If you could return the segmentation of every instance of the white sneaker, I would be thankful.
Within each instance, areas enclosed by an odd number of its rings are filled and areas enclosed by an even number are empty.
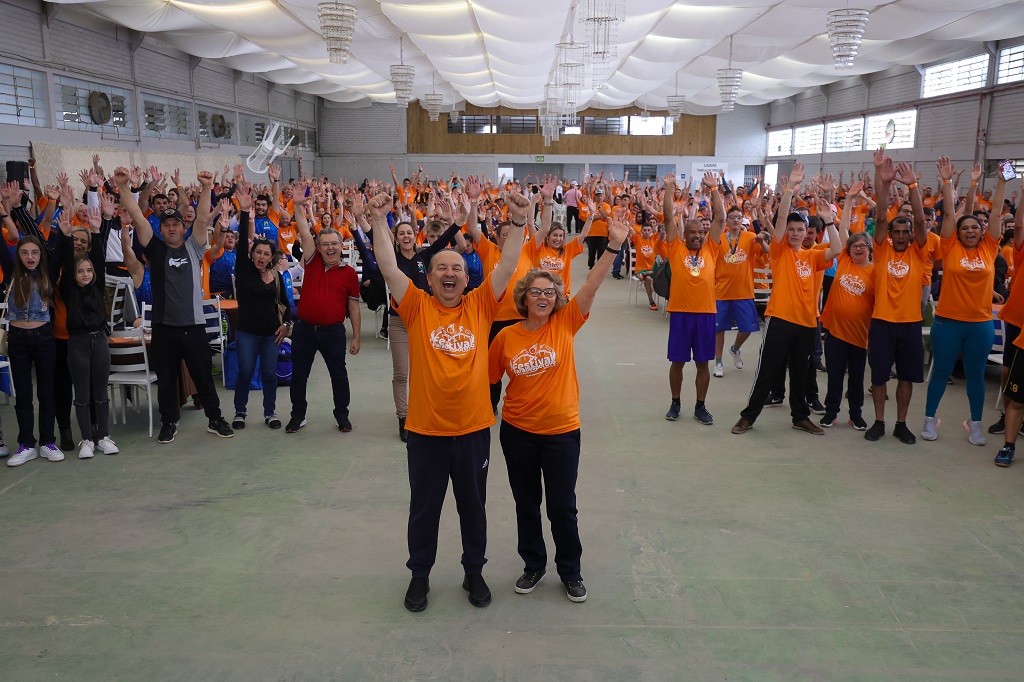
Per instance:
[[[39,450],[39,455],[47,459],[52,462],[58,462],[63,461],[65,457],[62,451],[54,444],[50,443],[42,446]]]
[[[986,444],[986,440],[982,432],[981,422],[979,421],[967,420],[963,422],[963,426],[969,433],[968,439],[971,444],[979,446],[983,446]]]
[[[89,459],[94,457],[94,443],[90,440],[82,440],[79,445],[80,445],[78,456],[79,459]]]
[[[105,455],[111,455],[118,454],[119,450],[115,443],[107,436],[99,440],[96,444],[96,449]]]
[[[724,371],[722,363],[716,363],[713,372],[713,376],[718,377],[724,377]]]
[[[24,445],[19,445],[18,450],[10,458],[6,464],[10,467],[14,467],[19,466],[37,457],[39,453],[35,447]]]
[[[924,440],[933,441],[937,440],[937,435],[936,428],[938,424],[935,417],[925,417],[921,435]]]
[[[742,358],[740,349],[739,349],[732,345],[729,350],[734,362],[736,369],[743,369],[744,364]]]

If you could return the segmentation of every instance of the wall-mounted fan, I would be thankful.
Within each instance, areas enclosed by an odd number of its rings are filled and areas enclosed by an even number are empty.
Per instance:
[[[107,94],[99,91],[90,91],[88,98],[88,107],[90,116],[93,122],[98,125],[105,125],[109,123],[111,119],[112,113],[111,101]]]
[[[213,138],[225,138],[227,130],[227,125],[225,117],[222,114],[216,113],[212,115],[211,120],[210,131]]]

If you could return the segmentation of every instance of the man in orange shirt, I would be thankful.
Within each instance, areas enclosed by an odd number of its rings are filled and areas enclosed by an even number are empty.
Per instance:
[[[591,224],[590,230],[585,241],[588,248],[588,268],[593,269],[596,261],[608,245],[608,221],[611,216],[611,205],[605,202],[604,190],[599,186],[594,193],[594,203],[596,207],[596,214]]]
[[[387,223],[392,198],[382,193],[369,201],[378,266],[388,285],[396,308],[408,331],[410,352],[408,431],[407,450],[411,496],[408,530],[409,562],[412,577],[405,599],[405,608],[414,612],[426,609],[430,571],[436,558],[440,516],[450,477],[459,512],[463,544],[464,586],[474,607],[488,606],[492,596],[482,576],[486,546],[486,520],[485,505],[491,426],[496,422],[488,406],[488,354],[484,340],[514,274],[521,253],[530,201],[518,193],[510,196],[510,216],[513,222],[499,261],[482,286],[463,296],[469,282],[464,260],[458,252],[448,248],[437,253],[427,265],[427,277],[433,296],[415,287],[398,266]]]
[[[709,235],[710,239],[705,239],[704,230],[698,221],[686,221],[681,240],[678,226],[673,216],[674,210],[671,190],[675,183],[675,176],[671,174],[664,175],[665,189],[663,202],[666,230],[666,245],[672,276],[667,310],[670,314],[670,327],[668,345],[668,358],[671,363],[669,377],[672,400],[666,419],[676,421],[681,413],[681,391],[684,364],[692,358],[696,366],[694,418],[704,425],[713,425],[713,417],[705,407],[705,400],[710,381],[709,361],[714,357],[715,319],[716,314],[715,291],[715,274],[719,253],[724,214],[724,206],[715,174],[708,172],[703,179],[706,192],[711,195],[714,216]]]
[[[754,304],[753,275],[755,250],[763,250],[763,242],[759,242],[753,232],[743,229],[744,214],[741,208],[734,206],[728,209],[726,220],[726,231],[727,247],[720,249],[716,270],[715,290],[716,298],[716,340],[714,376],[719,377],[725,376],[722,361],[726,331],[736,324],[737,332],[734,344],[729,348],[736,369],[744,368],[740,349],[751,333],[758,331],[759,327],[757,311]]]

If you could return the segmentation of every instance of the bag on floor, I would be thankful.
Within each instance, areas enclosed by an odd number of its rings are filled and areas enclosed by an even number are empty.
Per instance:
[[[224,354],[224,371],[226,388],[230,390],[235,390],[238,373],[238,357],[236,344],[233,342],[227,345]],[[250,384],[250,390],[262,390],[263,386],[260,370],[260,362],[258,357]]]
[[[276,373],[278,385],[290,385],[293,370],[292,363],[292,358],[291,343],[290,339],[284,339],[279,349]]]
[[[652,288],[657,295],[665,299],[669,298],[671,279],[671,271],[668,259],[664,259],[657,263],[653,269],[652,274]]]

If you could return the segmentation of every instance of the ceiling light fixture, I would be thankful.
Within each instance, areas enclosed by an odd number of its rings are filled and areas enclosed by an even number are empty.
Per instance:
[[[828,11],[826,24],[833,54],[834,64],[835,69],[852,69],[864,34],[869,17],[869,10],[855,8],[847,8]]]
[[[410,101],[415,73],[415,69],[413,65],[404,65],[404,50],[402,38],[400,36],[400,63],[396,65],[390,65],[390,71],[391,79],[395,92],[396,102],[400,108],[406,109]]]
[[[625,0],[581,0],[582,16],[589,52],[595,64],[607,64],[615,60],[618,54],[618,30],[620,25],[625,19]]]
[[[424,97],[425,108],[428,112],[430,121],[435,122],[439,120],[440,109],[443,105],[443,95],[435,92],[436,84],[435,80],[436,72],[432,73],[432,91]]]
[[[722,111],[733,111],[738,92],[742,81],[743,74],[742,70],[733,68],[732,64],[733,50],[733,36],[730,36],[729,59],[729,67],[725,69],[717,69],[717,76],[718,85],[721,97],[722,107]]]
[[[335,64],[347,63],[357,17],[357,10],[355,6],[338,2],[321,2],[318,6],[318,14],[322,32],[328,51],[330,62]]]
[[[667,96],[666,101],[668,113],[672,118],[674,122],[678,122],[683,111],[685,103],[685,97],[678,94],[678,70],[675,77],[675,94]]]

